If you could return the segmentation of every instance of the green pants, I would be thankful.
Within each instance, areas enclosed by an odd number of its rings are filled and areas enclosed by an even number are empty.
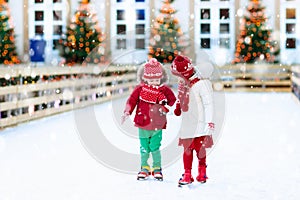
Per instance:
[[[146,166],[149,167],[148,161],[150,153],[152,154],[153,164],[153,169],[161,168],[161,156],[160,149],[162,137],[162,130],[146,130],[139,128],[140,149],[141,159],[141,166],[144,167]]]

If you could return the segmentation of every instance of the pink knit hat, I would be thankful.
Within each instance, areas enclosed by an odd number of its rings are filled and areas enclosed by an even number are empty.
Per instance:
[[[162,78],[163,74],[162,66],[160,62],[156,61],[158,60],[154,58],[151,58],[144,66],[144,71],[143,78],[146,79],[158,79]]]
[[[173,74],[179,76],[177,75],[183,76],[183,77],[188,79],[189,78],[193,75],[194,71],[194,68],[192,64],[190,59],[188,57],[179,55],[173,60],[171,67],[171,70]]]

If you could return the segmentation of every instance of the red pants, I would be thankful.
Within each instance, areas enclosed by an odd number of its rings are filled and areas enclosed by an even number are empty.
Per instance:
[[[206,166],[206,148],[210,148],[213,144],[213,140],[212,140],[211,136],[201,136],[201,137],[185,139],[179,139],[179,145],[183,145],[184,149],[183,158],[184,168],[186,172],[191,172],[193,159],[193,150],[197,151],[196,152],[196,155],[198,159],[198,166]]]

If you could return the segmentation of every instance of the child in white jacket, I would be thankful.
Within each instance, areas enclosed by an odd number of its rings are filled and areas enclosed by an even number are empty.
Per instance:
[[[213,144],[212,133],[214,129],[213,116],[213,93],[212,84],[210,80],[201,76],[196,67],[194,67],[189,58],[184,56],[178,55],[172,63],[171,68],[172,73],[180,78],[178,89],[178,96],[179,102],[177,102],[175,111],[173,112],[178,116],[182,114],[182,123],[179,132],[179,145],[184,147],[183,159],[184,169],[184,173],[182,177],[179,181],[179,185],[184,185],[192,183],[194,181],[192,174],[193,151],[195,151],[198,159],[198,173],[196,180],[202,183],[205,183],[207,178],[206,171],[206,148],[211,148]]]

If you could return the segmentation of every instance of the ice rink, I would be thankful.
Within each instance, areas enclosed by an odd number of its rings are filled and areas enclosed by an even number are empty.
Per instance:
[[[208,182],[202,185],[196,183],[188,187],[178,188],[177,182],[183,171],[182,159],[163,169],[164,181],[158,182],[153,180],[143,181],[136,181],[136,175],[120,172],[105,166],[98,162],[86,149],[82,144],[77,129],[73,111],[33,121],[4,129],[0,133],[0,200],[101,200],[116,199],[129,200],[136,199],[141,200],[170,199],[175,200],[210,199],[221,200],[252,200],[256,199],[277,200],[295,200],[300,199],[300,102],[290,93],[225,93],[226,113],[221,136],[216,146],[209,155],[207,160]],[[94,107],[98,121],[112,127],[115,125],[104,120],[109,120],[111,105],[107,102]],[[134,145],[118,139],[118,147],[138,152],[138,139]],[[163,147],[168,145],[168,141],[174,139],[170,133],[163,136]]]

